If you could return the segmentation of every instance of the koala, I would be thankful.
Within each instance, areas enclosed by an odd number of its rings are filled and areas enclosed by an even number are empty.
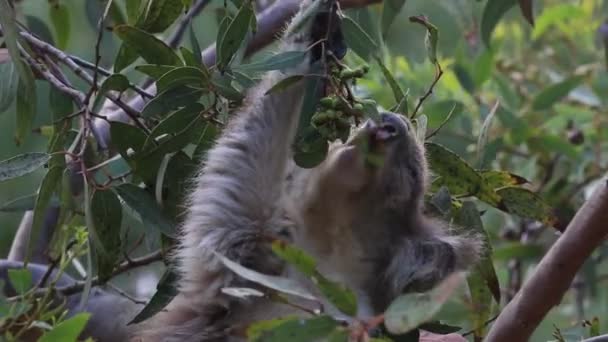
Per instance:
[[[257,320],[302,313],[292,307],[262,298],[243,300],[224,294],[221,288],[254,286],[229,270],[217,259],[216,252],[257,272],[297,279],[314,291],[314,285],[276,257],[269,247],[268,237],[277,237],[288,241],[320,260],[320,272],[335,281],[349,285],[358,297],[360,318],[370,317],[383,311],[393,298],[405,292],[428,290],[452,272],[466,269],[476,262],[481,248],[480,238],[450,234],[445,222],[425,216],[423,199],[429,178],[423,143],[418,141],[409,121],[401,115],[384,111],[378,119],[367,121],[355,129],[346,143],[332,142],[326,159],[314,169],[304,169],[294,165],[292,147],[297,130],[306,84],[303,80],[279,92],[266,93],[273,85],[289,76],[310,74],[313,64],[323,57],[317,42],[330,36],[329,50],[339,57],[344,56],[338,15],[323,9],[303,25],[302,18],[312,1],[304,1],[299,12],[287,28],[280,43],[280,51],[308,50],[306,60],[292,70],[268,72],[258,84],[249,91],[246,102],[236,114],[208,153],[195,180],[186,205],[187,211],[175,260],[181,277],[178,295],[165,311],[158,314],[146,327],[134,333],[135,338],[144,341],[244,341],[243,328]],[[365,157],[371,152],[382,157],[381,165],[370,164]],[[340,314],[330,303],[323,303],[328,312]],[[335,2],[320,0],[322,5]],[[294,26],[302,27],[296,33]]]

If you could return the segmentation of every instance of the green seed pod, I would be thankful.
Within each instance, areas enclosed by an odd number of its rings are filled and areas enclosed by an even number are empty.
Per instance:
[[[327,96],[329,97],[325,97],[319,100],[320,105],[327,108],[335,108],[336,98],[332,96]]]

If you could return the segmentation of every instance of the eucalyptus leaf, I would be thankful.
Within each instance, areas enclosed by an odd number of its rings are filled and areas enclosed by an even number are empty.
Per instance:
[[[89,319],[91,315],[90,313],[79,313],[61,322],[51,330],[48,331],[43,334],[37,342],[40,342],[77,341],[80,335],[84,330]]]
[[[55,32],[57,40],[57,47],[61,49],[66,49],[70,37],[71,29],[71,25],[69,8],[66,4],[56,1],[49,6],[49,16],[53,25]]]
[[[495,28],[500,20],[508,10],[510,10],[517,2],[517,0],[488,0],[484,8],[482,15],[480,31],[482,40],[486,46],[490,47],[491,36]]]
[[[164,42],[152,35],[138,28],[126,25],[117,25],[113,30],[119,38],[123,40],[124,44],[135,51],[140,56],[149,63],[153,64],[168,65],[183,65],[183,63],[177,54],[168,46]]]
[[[49,161],[50,157],[47,153],[35,152],[24,153],[0,162],[0,182],[4,181],[25,175],[35,171],[44,165]]]
[[[154,197],[143,189],[131,183],[125,183],[113,188],[113,189],[127,205],[139,215],[146,229],[156,229],[166,236],[169,237],[173,237],[175,233],[174,223],[164,216],[157,203],[155,202]]]
[[[176,272],[170,269],[168,269],[162,276],[157,285],[155,293],[147,304],[128,324],[135,324],[143,321],[153,316],[165,308],[178,293],[177,287],[179,278]]]
[[[347,46],[353,50],[358,55],[365,60],[367,60],[372,56],[377,56],[379,48],[373,40],[352,18],[345,16],[342,21],[342,29]]]
[[[15,65],[12,61],[8,61],[0,64],[0,114],[6,111],[14,101],[16,97],[19,80],[19,76]]]

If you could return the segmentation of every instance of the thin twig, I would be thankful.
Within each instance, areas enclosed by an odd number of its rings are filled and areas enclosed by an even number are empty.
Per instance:
[[[19,45],[19,49],[23,57],[30,66],[35,70],[46,80],[54,87],[60,91],[70,96],[81,103],[83,103],[86,96],[81,92],[77,90],[66,85],[62,82],[54,75],[50,72],[46,66],[40,63],[30,56],[25,49],[20,46]]]
[[[43,41],[37,38],[28,32],[22,30],[19,34],[33,46],[55,57],[70,69],[74,74],[82,79],[90,85],[93,85],[93,78],[84,70],[73,61],[66,53]],[[124,102],[117,96],[110,91],[103,95],[106,97],[123,110],[136,125],[147,133],[151,132],[139,119],[140,113],[128,104]]]
[[[159,250],[138,258],[132,259],[128,262],[123,262],[111,273],[110,278],[139,267],[145,266],[154,262],[161,261],[163,260],[163,253]],[[59,293],[66,296],[72,295],[80,292],[84,289],[85,281],[76,281],[74,284],[62,287],[55,288],[54,290]],[[98,277],[94,277],[91,282],[92,286],[100,285],[101,283]],[[49,288],[42,288],[36,291],[37,294],[43,294],[50,290]]]
[[[437,68],[437,72],[435,78],[425,94],[420,98],[411,116],[411,118],[415,118],[420,108],[423,103],[433,92],[433,90],[436,85],[443,74],[443,71],[439,63],[436,64]]]
[[[185,32],[190,24],[192,19],[199,15],[202,10],[210,3],[210,0],[197,0],[189,9],[187,13],[181,18],[176,27],[176,29],[168,40],[167,43],[170,47],[175,48],[179,45],[183,38]]]
[[[124,291],[115,285],[111,283],[108,282],[107,284],[110,288],[121,296],[131,301],[136,304],[142,305],[146,305],[148,301],[136,298],[125,291]]]

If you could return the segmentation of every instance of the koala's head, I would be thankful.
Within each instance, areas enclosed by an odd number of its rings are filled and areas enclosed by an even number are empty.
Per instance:
[[[355,128],[346,143],[334,143],[330,148],[327,158],[320,166],[325,179],[336,185],[336,191],[364,192],[371,195],[373,200],[379,200],[386,206],[396,209],[421,205],[427,181],[427,164],[422,143],[418,141],[414,130],[408,119],[401,115],[384,111],[376,120],[368,120],[359,127]]]

